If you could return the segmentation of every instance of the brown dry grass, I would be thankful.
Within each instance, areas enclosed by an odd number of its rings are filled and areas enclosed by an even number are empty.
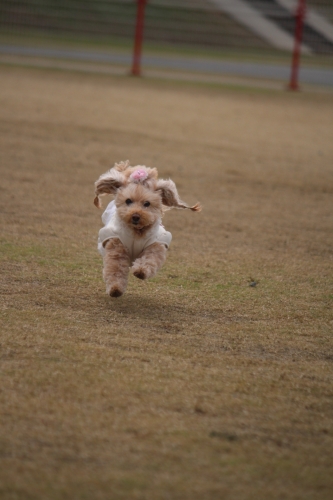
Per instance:
[[[295,94],[228,90],[107,77],[2,67],[0,84],[1,134],[1,251],[2,255],[0,433],[0,482],[2,499],[309,499],[331,499],[333,435],[332,346],[332,158],[333,95]],[[161,176],[175,179],[182,198],[190,204],[200,200],[205,208],[200,215],[176,211],[166,214],[165,223],[174,238],[165,268],[147,284],[131,278],[126,296],[112,301],[104,295],[100,259],[95,248],[101,215],[93,205],[93,181],[115,161],[126,159],[158,168]],[[248,286],[251,279],[258,283],[256,287]]]

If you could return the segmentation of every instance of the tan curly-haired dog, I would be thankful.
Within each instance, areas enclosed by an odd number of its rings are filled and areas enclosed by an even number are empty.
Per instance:
[[[125,292],[127,284],[129,267],[132,265],[133,274],[140,279],[152,278],[164,264],[168,248],[171,242],[172,236],[170,232],[166,231],[161,221],[164,211],[173,208],[189,209],[196,212],[201,210],[200,203],[190,207],[180,200],[175,184],[172,180],[158,179],[157,169],[140,166],[131,167],[127,161],[117,164],[97,180],[95,184],[95,205],[101,209],[100,196],[106,194],[114,194],[115,198],[107,207],[102,216],[104,227],[99,231],[98,248],[103,257],[103,275],[106,286],[106,292],[112,297],[119,297]]]

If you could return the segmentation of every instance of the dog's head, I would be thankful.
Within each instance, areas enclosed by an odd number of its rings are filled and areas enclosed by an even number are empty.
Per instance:
[[[139,183],[129,183],[128,185],[118,190],[115,200],[118,215],[124,223],[136,233],[141,234],[151,227],[155,222],[161,218],[162,212],[162,201],[159,193],[151,190],[145,186]]]
[[[94,204],[99,208],[101,208],[100,196],[107,194],[114,194],[118,213],[120,216],[130,227],[139,231],[146,227],[150,227],[157,218],[161,216],[163,211],[173,208],[189,209],[198,213],[201,209],[200,203],[190,207],[180,199],[175,183],[170,179],[168,180],[158,179],[157,169],[143,166],[131,167],[128,161],[115,164],[115,166],[100,177],[95,184],[95,195]]]

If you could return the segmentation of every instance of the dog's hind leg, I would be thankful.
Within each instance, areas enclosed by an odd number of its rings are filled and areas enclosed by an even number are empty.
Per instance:
[[[127,285],[130,260],[128,252],[122,243],[118,238],[112,238],[106,243],[105,248],[103,275],[104,280],[106,284],[106,293],[112,297],[119,297],[125,292]]]
[[[146,279],[151,278],[156,275],[158,271],[163,265],[166,259],[167,250],[164,244],[160,243],[153,243],[144,250],[135,261],[132,269],[134,276],[140,279]]]

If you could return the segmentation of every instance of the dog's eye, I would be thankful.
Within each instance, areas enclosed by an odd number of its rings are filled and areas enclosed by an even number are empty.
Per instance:
[[[149,207],[150,206],[150,202],[149,201],[145,201],[147,202],[144,202],[144,207]]]
[[[131,199],[126,199],[125,203],[128,205],[132,204],[133,203]]]

